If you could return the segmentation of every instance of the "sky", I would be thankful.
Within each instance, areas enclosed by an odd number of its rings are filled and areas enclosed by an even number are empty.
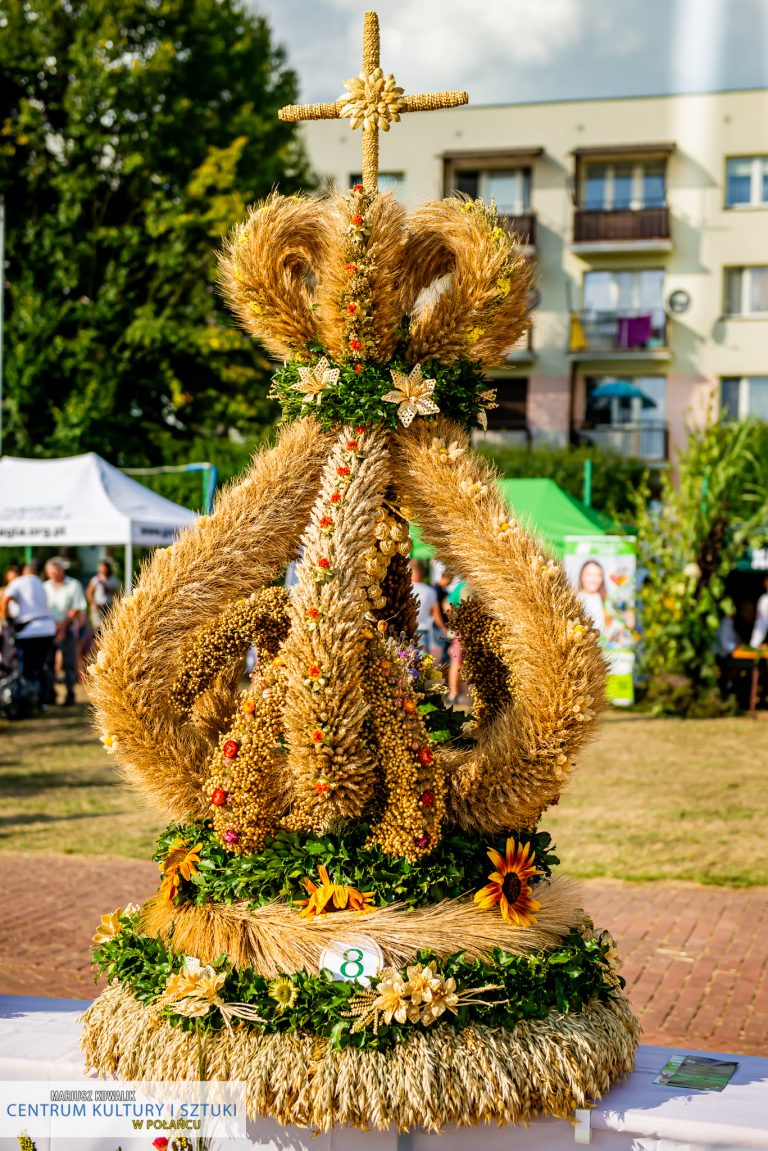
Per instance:
[[[768,0],[374,0],[382,28],[382,65],[408,93],[452,88],[468,90],[471,103],[479,104],[640,95],[768,86]],[[299,73],[302,101],[327,101],[343,94],[343,81],[360,71],[362,18],[373,0],[248,0],[248,5],[267,17],[276,39],[286,47],[290,64]]]

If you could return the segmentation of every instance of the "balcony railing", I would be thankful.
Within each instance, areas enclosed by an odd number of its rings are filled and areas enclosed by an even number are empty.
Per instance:
[[[532,212],[515,215],[499,215],[499,222],[507,231],[518,236],[523,246],[528,247],[534,247],[536,242],[536,215]]]
[[[610,311],[590,311],[572,314],[569,348],[570,354],[588,356],[595,354],[654,352],[664,352],[667,347],[666,321],[663,311],[644,312]]]
[[[599,242],[624,242],[658,240],[669,240],[670,234],[669,211],[667,207],[613,210],[593,210],[577,209],[574,216],[574,243]]]
[[[613,424],[598,424],[588,427],[575,427],[573,431],[574,441],[580,445],[593,445],[600,448],[614,451],[623,457],[632,457],[651,462],[664,462],[668,457],[668,425],[663,422],[640,422]]]

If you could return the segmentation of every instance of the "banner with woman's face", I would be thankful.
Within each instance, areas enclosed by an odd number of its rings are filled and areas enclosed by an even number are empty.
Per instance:
[[[600,632],[610,666],[608,696],[614,704],[627,705],[634,702],[633,676],[636,617],[636,550],[634,537],[614,536],[572,536],[565,539],[564,565],[567,575],[576,589],[586,613]]]

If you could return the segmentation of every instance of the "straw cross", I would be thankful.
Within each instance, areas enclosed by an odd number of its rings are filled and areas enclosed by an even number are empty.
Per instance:
[[[295,122],[306,120],[335,119],[350,118],[352,128],[362,126],[362,163],[363,183],[367,191],[375,191],[377,187],[379,148],[378,130],[389,131],[391,123],[399,121],[401,113],[434,110],[462,105],[468,102],[467,92],[451,91],[405,96],[391,74],[384,75],[380,66],[380,38],[378,15],[374,12],[366,12],[364,18],[363,41],[363,69],[359,76],[345,82],[348,94],[331,103],[284,106],[278,113],[280,120]]]

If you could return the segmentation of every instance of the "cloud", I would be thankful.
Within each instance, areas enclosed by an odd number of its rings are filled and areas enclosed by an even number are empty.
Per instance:
[[[755,87],[768,84],[768,54],[766,50],[767,0],[459,0],[377,0],[382,29],[382,65],[410,92],[456,88],[468,89],[472,104],[647,94],[721,87]],[[327,100],[343,93],[342,81],[360,71],[363,13],[373,0],[252,0],[250,4],[267,17],[278,39],[285,44],[291,64],[300,76],[302,100]]]

